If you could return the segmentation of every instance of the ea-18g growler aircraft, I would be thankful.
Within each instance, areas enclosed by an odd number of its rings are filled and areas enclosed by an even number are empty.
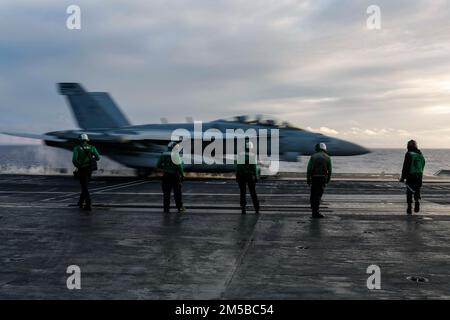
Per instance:
[[[167,149],[167,145],[173,138],[173,131],[181,129],[194,134],[196,123],[164,123],[141,125],[132,125],[118,107],[108,93],[102,92],[86,92],[79,83],[58,83],[59,92],[67,98],[80,129],[49,132],[42,135],[23,133],[5,133],[11,135],[42,140],[49,146],[71,150],[78,142],[78,138],[81,133],[87,133],[94,144],[102,154],[128,167],[136,169],[137,175],[146,175],[155,169],[160,153]],[[363,147],[353,143],[318,133],[308,131],[294,126],[286,122],[279,121],[265,116],[237,116],[230,119],[222,119],[201,123],[202,132],[213,130],[224,133],[228,130],[247,130],[252,129],[256,134],[257,140],[259,132],[265,131],[270,133],[274,128],[278,137],[278,151],[277,158],[282,161],[298,161],[299,156],[313,154],[316,143],[325,142],[331,156],[349,156],[365,154],[371,151]],[[210,164],[194,162],[185,166],[186,171],[211,172],[224,172],[234,170],[234,166],[227,164]],[[202,148],[207,147],[208,142],[202,141]],[[267,149],[271,152],[270,144]]]

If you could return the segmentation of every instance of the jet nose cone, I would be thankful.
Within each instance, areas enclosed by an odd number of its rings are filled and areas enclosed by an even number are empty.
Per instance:
[[[347,149],[347,153],[350,155],[360,155],[367,154],[371,152],[369,149],[357,144],[349,142],[347,142],[345,148]]]
[[[373,151],[365,147],[358,145],[356,145],[357,150],[355,151],[355,155],[360,155],[367,154],[372,152]]]
[[[346,141],[345,140],[335,139],[331,144],[329,150],[332,155],[341,156],[348,156],[361,155],[366,154],[371,152],[372,151],[358,144]]]

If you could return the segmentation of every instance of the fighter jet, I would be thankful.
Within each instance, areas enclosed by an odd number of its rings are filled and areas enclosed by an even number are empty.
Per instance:
[[[42,140],[46,145],[63,149],[72,150],[78,142],[78,138],[81,133],[87,133],[100,153],[128,167],[136,169],[137,174],[141,176],[147,175],[155,169],[160,153],[166,150],[168,144],[173,138],[173,131],[183,129],[193,133],[195,129],[195,122],[179,123],[169,123],[165,120],[158,124],[132,125],[121,111],[109,94],[105,92],[86,92],[79,83],[59,83],[58,87],[60,94],[65,96],[71,108],[80,129],[49,132],[41,135],[22,133],[3,132],[6,134]],[[249,116],[245,115],[227,119],[220,119],[208,122],[202,124],[202,131],[206,132],[212,129],[224,133],[228,130],[241,129],[245,131],[253,128],[257,133],[265,131],[277,130],[279,138],[278,160],[294,162],[298,161],[300,156],[313,154],[316,143],[325,142],[328,148],[328,152],[333,156],[349,156],[366,154],[371,151],[354,143],[295,127],[289,123],[265,116]],[[227,164],[216,164],[194,163],[185,165],[186,171],[209,172],[225,172],[234,170],[234,166]],[[208,141],[202,141],[203,149],[208,145]]]

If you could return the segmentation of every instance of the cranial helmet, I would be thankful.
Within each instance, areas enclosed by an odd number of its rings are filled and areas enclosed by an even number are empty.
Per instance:
[[[168,149],[171,150],[177,145],[177,142],[173,141],[171,141],[168,145]]]
[[[317,152],[322,150],[325,151],[327,150],[327,147],[325,143],[319,143],[315,145],[315,151]]]
[[[88,141],[90,140],[87,134],[84,133],[80,135],[79,138],[81,141]]]

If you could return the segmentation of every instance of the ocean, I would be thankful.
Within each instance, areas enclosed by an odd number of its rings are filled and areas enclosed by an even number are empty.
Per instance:
[[[42,145],[4,145],[0,147],[0,173],[41,174],[60,172],[63,173],[70,173],[73,169],[71,161],[71,153],[67,151]],[[333,157],[333,171],[337,173],[350,173],[391,174],[400,173],[405,151],[404,149],[373,149],[372,153],[360,156],[344,157]],[[425,170],[425,175],[432,175],[442,169],[450,170],[450,149],[422,149],[427,162]],[[290,172],[306,172],[307,161],[309,157],[300,157],[300,161],[293,163],[282,162],[280,165],[281,171]],[[113,161],[103,157],[99,164],[100,168],[120,172],[127,174],[132,174],[131,170]]]

